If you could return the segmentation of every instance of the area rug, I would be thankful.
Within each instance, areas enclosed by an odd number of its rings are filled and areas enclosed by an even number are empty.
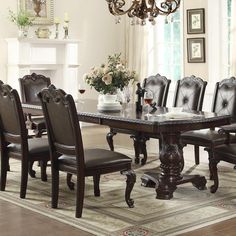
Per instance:
[[[106,175],[101,178],[101,197],[93,197],[93,185],[92,178],[86,178],[86,184],[85,201],[82,219],[75,219],[75,191],[70,191],[67,187],[65,181],[65,175],[61,174],[59,205],[59,209],[50,209],[50,192],[51,188],[50,168],[48,168],[49,179],[46,183],[40,181],[38,166],[34,166],[37,172],[37,178],[33,179],[29,177],[26,199],[19,199],[20,166],[19,161],[15,160],[11,161],[11,170],[8,174],[7,184],[5,192],[0,192],[0,198],[7,201],[65,223],[91,233],[98,236],[149,236],[176,235],[196,229],[218,222],[235,217],[236,215],[236,171],[231,167],[224,167],[220,165],[220,186],[216,194],[210,194],[209,187],[213,182],[208,180],[207,189],[202,191],[198,190],[190,184],[180,185],[174,194],[174,198],[170,200],[157,200],[155,197],[155,190],[151,188],[146,188],[141,186],[140,178],[145,171],[154,169],[158,172],[160,163],[154,155],[148,159],[148,163],[144,166],[132,165],[137,175],[137,181],[134,189],[132,193],[132,197],[135,201],[135,207],[131,209],[128,208],[124,200],[125,178],[118,173]],[[208,168],[207,164],[202,164],[196,167],[192,161],[186,161],[184,172],[204,175],[208,178]],[[133,157],[133,150],[124,149],[120,147],[115,150],[119,151]]]

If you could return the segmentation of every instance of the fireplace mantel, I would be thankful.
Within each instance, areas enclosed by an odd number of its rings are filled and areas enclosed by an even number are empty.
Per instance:
[[[7,66],[8,70],[7,81],[11,86],[19,90],[19,85],[18,78],[22,77],[27,74],[35,73],[42,74],[51,78],[52,83],[57,87],[64,89],[66,92],[71,94],[76,97],[77,95],[77,81],[79,64],[78,59],[78,49],[80,41],[78,40],[69,39],[65,40],[61,39],[48,39],[26,38],[8,38],[6,40],[8,47],[8,62]]]

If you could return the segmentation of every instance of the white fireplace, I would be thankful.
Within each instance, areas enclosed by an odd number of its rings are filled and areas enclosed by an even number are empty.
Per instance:
[[[64,89],[66,92],[71,94],[75,97],[77,97],[77,87],[78,83],[77,81],[79,64],[78,59],[79,41],[70,39],[66,40],[56,39],[50,39],[24,38],[26,39],[18,38],[9,38],[5,40],[7,41],[8,47],[7,83],[19,91],[19,85],[18,78],[20,78],[27,74],[30,74],[34,72],[38,74],[42,74],[48,77],[50,77],[51,81],[56,87]]]

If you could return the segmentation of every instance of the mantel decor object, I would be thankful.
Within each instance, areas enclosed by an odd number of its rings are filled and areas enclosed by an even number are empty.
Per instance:
[[[67,12],[65,12],[64,17],[64,26],[63,24],[64,32],[64,39],[68,39],[69,37],[69,17]]]
[[[168,16],[173,13],[176,12],[180,5],[181,0],[133,0],[129,1],[119,0],[105,0],[107,1],[109,10],[111,14],[118,17],[115,23],[119,23],[121,19],[120,18],[121,15],[126,15],[126,14],[132,19],[131,23],[132,25],[137,24],[145,25],[147,20],[153,25],[155,25],[155,18],[160,15]],[[130,2],[130,6],[129,3],[126,2]]]
[[[40,25],[48,25],[53,24],[53,17],[54,9],[53,0],[19,0],[19,9],[30,13],[30,17],[35,19],[33,23],[33,24]]]
[[[40,27],[35,31],[35,35],[36,34],[38,38],[42,38],[47,39],[50,37],[51,33],[52,32],[48,29],[50,28],[44,27]]]
[[[59,29],[60,19],[56,17],[54,20],[55,28],[55,39],[58,39],[59,37]]]

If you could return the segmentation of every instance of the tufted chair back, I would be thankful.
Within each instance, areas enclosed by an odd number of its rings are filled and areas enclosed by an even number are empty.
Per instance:
[[[200,78],[196,77],[192,75],[193,76],[183,78],[183,79],[177,81],[177,83],[174,98],[174,102],[173,106],[176,107],[182,107],[187,110],[194,110],[201,111],[203,103],[203,100],[207,83],[208,82],[204,81]]]
[[[150,90],[152,91],[154,95],[154,99],[153,99],[157,106],[165,107],[166,105],[167,98],[169,89],[169,86],[171,81],[166,78],[165,76],[160,76],[162,75],[158,74],[157,75],[146,78],[143,82],[143,88],[146,90]]]
[[[22,78],[19,79],[20,87],[22,102],[25,103],[40,104],[40,102],[37,96],[38,93],[44,88],[48,87],[51,83],[50,78],[46,77],[43,75],[33,73],[30,75],[26,75]]]
[[[216,84],[214,98],[213,102],[212,111],[217,113],[221,115],[231,115],[236,121],[236,78],[234,77],[230,77],[232,78],[222,80],[221,82],[217,82]]]

